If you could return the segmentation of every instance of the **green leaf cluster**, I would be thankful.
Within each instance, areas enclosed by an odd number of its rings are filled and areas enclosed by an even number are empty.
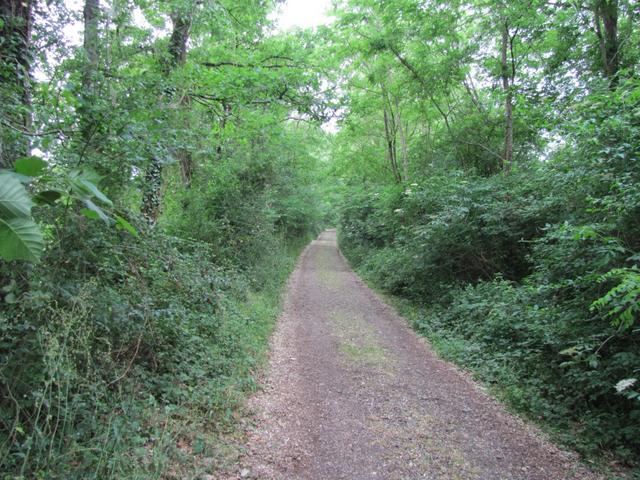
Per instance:
[[[39,261],[44,249],[44,240],[40,229],[31,216],[31,211],[33,203],[22,182],[29,183],[32,177],[41,176],[47,163],[37,157],[25,157],[17,160],[14,172],[6,171],[0,172],[0,256],[6,260],[16,260]]]

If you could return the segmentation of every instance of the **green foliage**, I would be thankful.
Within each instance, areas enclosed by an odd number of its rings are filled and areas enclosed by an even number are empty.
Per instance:
[[[30,215],[32,204],[26,191],[17,178],[4,173],[1,178],[2,182],[0,185],[0,207],[4,217],[26,217]]]
[[[288,251],[282,248],[270,252],[269,276],[264,276],[260,292],[249,292],[247,277],[203,259],[212,258],[210,245],[149,232],[140,240],[126,234],[115,240],[108,226],[94,229],[88,240],[81,232],[82,217],[76,216],[72,232],[60,247],[69,254],[49,253],[33,271],[28,284],[5,266],[2,276],[13,280],[4,288],[4,307],[0,321],[1,383],[8,396],[0,404],[0,417],[3,423],[0,457],[5,472],[30,472],[50,478],[113,478],[159,475],[169,463],[177,462],[181,452],[175,447],[179,437],[208,429],[214,433],[233,420],[231,413],[238,409],[245,394],[255,388],[254,373],[262,358],[278,307],[279,289],[291,268],[299,247]],[[204,462],[207,451],[196,452]]]
[[[291,266],[291,246],[326,223],[340,223],[340,242],[352,262],[376,283],[419,306],[415,326],[433,338],[443,351],[498,386],[512,405],[561,428],[567,441],[586,451],[608,448],[629,464],[638,460],[638,252],[640,248],[640,146],[637,9],[631,0],[610,1],[618,22],[613,36],[600,1],[570,5],[534,1],[526,6],[500,1],[344,0],[335,4],[335,23],[313,32],[275,33],[268,15],[280,2],[259,0],[200,2],[174,0],[166,2],[88,2],[84,11],[61,2],[40,2],[32,8],[0,8],[0,285],[0,465],[9,478],[159,478],[171,471],[178,479],[212,474],[215,452],[220,428],[231,423],[243,394],[254,387],[253,371],[260,361],[277,307],[278,289]],[[84,14],[88,23],[80,47],[65,36],[75,18]],[[338,111],[341,117],[336,135],[322,133],[317,126]],[[513,163],[510,176],[504,166],[513,128]]]
[[[198,478],[215,473],[238,450],[231,439],[244,397],[253,390],[279,306],[280,290],[304,242],[321,227],[320,194],[314,182],[324,135],[317,126],[335,107],[317,69],[308,68],[316,54],[310,33],[273,34],[267,17],[277,2],[265,1],[178,2],[97,3],[81,9],[58,2],[39,4],[26,12],[33,35],[3,29],[4,19],[25,26],[24,20],[0,6],[0,46],[12,45],[11,55],[0,55],[0,398],[0,470],[3,478]],[[82,46],[71,44],[64,31],[84,14],[93,25],[84,29]]]
[[[39,261],[44,245],[43,239],[38,227],[30,218],[13,218],[6,220],[0,219],[1,224],[0,229],[0,255],[7,260],[20,260]]]
[[[525,176],[483,178],[466,176],[461,172],[430,177],[406,187],[380,187],[372,193],[358,193],[342,210],[340,237],[342,246],[348,251],[353,247],[391,247],[373,255],[368,251],[362,265],[390,291],[423,301],[436,300],[446,296],[451,284],[471,282],[492,278],[498,271],[507,278],[517,280],[526,275],[531,268],[527,256],[530,250],[530,241],[539,234],[544,225],[555,217],[560,206],[553,201],[534,202],[544,182],[524,183]]]
[[[312,182],[317,160],[314,155],[312,142],[319,138],[319,134],[312,128],[288,126],[286,137],[264,126],[261,134],[252,131],[253,141],[238,145],[233,158],[223,159],[215,164],[201,166],[201,175],[195,178],[189,189],[181,191],[166,203],[166,215],[162,221],[169,232],[209,243],[212,247],[212,252],[219,262],[249,269],[260,264],[263,256],[278,246],[282,238],[299,238],[319,231],[320,213],[317,207],[319,200],[319,191]]]
[[[636,161],[640,143],[635,102],[628,101],[637,91],[637,83],[629,82],[613,93],[596,93],[575,106],[576,117],[564,125],[567,146],[556,151],[545,163],[505,176],[482,177],[449,170],[400,186],[345,187],[345,200],[341,208],[339,238],[346,255],[363,275],[387,291],[411,301],[403,307],[417,329],[430,338],[444,356],[472,370],[515,408],[550,427],[561,440],[590,456],[606,449],[630,465],[637,466],[640,410],[636,385],[640,358],[637,323],[639,313],[638,240],[640,236],[640,172]]]
[[[40,158],[36,156],[30,156],[28,157],[24,157],[17,159],[14,165],[14,169],[16,173],[23,175],[27,177],[37,177],[44,173],[46,169],[47,165],[45,161]]]
[[[41,255],[44,248],[43,238],[37,225],[31,217],[32,202],[24,187],[17,178],[3,172],[0,176],[0,256],[7,260],[20,260],[39,261]]]
[[[638,267],[634,265],[632,268],[622,268],[614,269],[601,277],[600,281],[617,280],[619,283],[605,294],[604,296],[593,302],[591,308],[607,308],[606,316],[612,318],[612,324],[622,330],[626,330],[632,327],[637,319],[640,315],[640,275]]]
[[[73,203],[81,203],[86,207],[79,210],[86,218],[102,220],[107,224],[115,224],[119,229],[123,229],[135,236],[139,235],[134,227],[122,217],[114,213],[114,220],[93,200],[112,208],[114,203],[97,187],[103,178],[90,168],[74,169],[61,175],[48,175],[46,162],[38,157],[32,156],[18,159],[15,164],[14,171],[7,170],[0,174],[0,236],[0,255],[7,260],[18,260],[39,261],[45,247],[43,236],[40,229],[31,216],[31,209],[34,204],[53,206],[59,201],[68,207]],[[31,197],[22,183],[30,186],[35,193]]]

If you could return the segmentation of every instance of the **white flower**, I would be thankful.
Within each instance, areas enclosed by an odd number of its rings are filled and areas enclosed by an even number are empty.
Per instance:
[[[407,195],[410,195],[412,192],[412,190],[408,188],[407,188],[404,193]]]
[[[403,209],[399,208],[397,209],[396,210],[395,208],[394,213],[398,214],[402,214],[403,213]]]
[[[413,183],[411,184],[410,185],[410,186],[415,187],[419,186],[418,185],[417,183]]]
[[[616,391],[619,393],[629,388],[634,385],[637,381],[637,379],[635,378],[628,378],[620,381],[615,385]]]

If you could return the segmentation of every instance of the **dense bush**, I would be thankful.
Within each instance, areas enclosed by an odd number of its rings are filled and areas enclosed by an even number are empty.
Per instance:
[[[174,479],[215,472],[226,454],[221,432],[232,429],[244,396],[255,388],[254,378],[279,307],[280,290],[301,247],[319,228],[321,215],[313,182],[317,162],[309,145],[319,129],[275,122],[267,115],[257,129],[233,135],[226,154],[212,155],[210,150],[190,153],[190,160],[198,169],[188,186],[178,162],[167,162],[158,173],[157,207],[137,212],[150,179],[128,166],[128,182],[118,183],[112,174],[106,179],[95,172],[105,161],[94,151],[88,160],[96,169],[82,165],[60,144],[47,161],[33,156],[18,160],[11,169],[3,170],[3,232],[1,256],[7,260],[28,259],[35,263],[0,260],[0,468],[2,478],[156,478],[164,475]],[[17,240],[6,233],[8,222],[28,223],[30,231]],[[26,247],[33,238],[37,239],[35,253],[27,255]],[[34,206],[40,195],[50,196]]]
[[[299,238],[319,231],[321,221],[319,207],[319,190],[313,185],[316,169],[315,160],[306,149],[307,142],[317,140],[317,133],[311,128],[291,128],[286,136],[274,132],[261,138],[261,142],[250,142],[236,147],[234,156],[213,162],[207,161],[201,166],[200,175],[194,179],[188,190],[182,190],[179,184],[175,185],[176,195],[166,203],[166,214],[162,222],[170,233],[208,243],[218,263],[237,266],[241,269],[250,269],[259,264],[264,255],[277,248],[284,238]],[[273,152],[287,152],[286,156],[276,156]]]
[[[185,188],[177,166],[167,166],[162,177],[166,187],[162,213],[155,227],[134,213],[139,200],[135,186],[112,188],[102,181],[115,203],[98,190],[99,179],[67,200],[61,199],[33,208],[34,217],[43,233],[47,247],[39,263],[0,262],[1,311],[0,318],[0,466],[9,478],[147,478],[172,472],[176,478],[217,470],[219,434],[233,424],[245,395],[256,387],[253,376],[263,356],[279,305],[280,289],[301,246],[319,227],[320,215],[312,182],[316,162],[300,137],[315,134],[312,127],[302,130],[291,127],[286,135],[277,129],[266,135],[252,134],[252,141],[235,145],[235,158],[197,157],[201,165],[189,188]],[[57,179],[48,163],[38,160],[43,171],[22,192],[24,203]],[[112,221],[102,209],[88,200],[98,194],[110,216],[136,219],[132,224]],[[185,458],[195,455],[202,461],[202,471],[197,464],[182,465]],[[277,157],[274,152],[286,152],[285,158]]]
[[[507,279],[519,280],[529,273],[531,266],[527,256],[530,250],[529,242],[540,235],[547,222],[555,220],[561,212],[560,198],[555,201],[541,198],[544,180],[529,182],[532,174],[524,173],[507,178],[497,177],[487,178],[466,176],[461,172],[426,178],[407,187],[383,187],[378,191],[358,194],[342,211],[341,244],[348,250],[362,248],[383,248],[379,254],[366,256],[366,268],[375,278],[379,278],[389,290],[415,299],[432,300],[447,294],[451,284],[471,282],[492,278],[498,271]]]
[[[450,172],[420,179],[411,185],[357,189],[341,209],[340,242],[348,257],[366,277],[390,292],[411,300],[415,327],[434,340],[444,354],[478,373],[484,380],[497,385],[504,396],[521,411],[545,421],[584,453],[612,449],[620,459],[636,464],[640,459],[640,405],[634,380],[639,374],[640,346],[638,325],[640,286],[638,280],[640,224],[640,126],[637,109],[638,86],[631,81],[615,94],[594,94],[575,107],[576,118],[565,126],[567,145],[546,161],[509,175],[485,178]]]
[[[84,217],[70,215],[62,242],[49,250],[40,265],[2,266],[4,308],[0,314],[0,384],[5,394],[0,402],[0,424],[2,428],[0,456],[4,472],[47,478],[115,478],[156,475],[186,452],[178,448],[182,436],[189,445],[200,431],[218,432],[246,392],[254,388],[253,372],[264,351],[277,307],[279,288],[294,260],[282,244],[268,256],[270,276],[256,293],[250,293],[248,274],[216,264],[209,244],[150,231],[138,238],[92,223],[89,228]],[[195,453],[210,454],[212,444],[199,440],[202,445]]]

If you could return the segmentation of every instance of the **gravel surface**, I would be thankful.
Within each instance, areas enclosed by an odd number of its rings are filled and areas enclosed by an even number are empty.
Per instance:
[[[439,359],[426,342],[412,331],[401,317],[364,284],[350,268],[337,247],[335,231],[328,229],[307,247],[289,281],[284,307],[272,343],[271,361],[264,390],[251,400],[250,406],[257,416],[246,446],[247,453],[233,478],[330,480],[337,479],[537,479],[544,480],[601,478],[579,466],[575,458],[546,441],[536,429],[510,414],[466,375],[452,365]]]

